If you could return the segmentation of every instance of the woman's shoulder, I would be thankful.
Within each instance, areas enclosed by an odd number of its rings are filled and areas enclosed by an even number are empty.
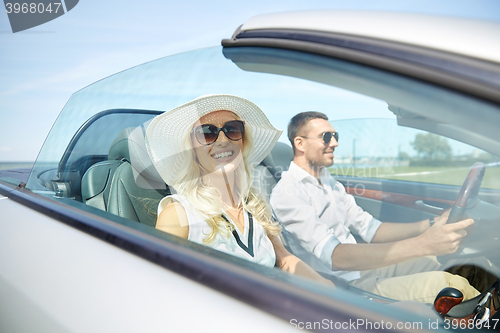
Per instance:
[[[157,221],[156,228],[167,232],[186,239],[188,238],[189,231],[189,227],[188,218],[184,207],[179,200],[176,200],[170,196],[162,199],[163,203],[161,210],[159,209],[158,213],[158,217]],[[169,199],[171,200],[164,200]]]
[[[181,226],[196,223],[203,220],[199,215],[196,210],[186,197],[180,194],[174,194],[167,196],[161,200],[158,206],[158,218],[165,218],[165,216],[172,216],[173,218],[177,217],[181,218]]]
[[[187,200],[183,195],[179,194],[171,194],[161,199],[158,205],[158,212],[157,210],[158,216],[162,213],[163,209],[164,210],[170,205],[176,203],[186,209],[189,205]]]

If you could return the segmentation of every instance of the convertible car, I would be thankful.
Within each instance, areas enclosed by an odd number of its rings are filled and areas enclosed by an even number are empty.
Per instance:
[[[158,202],[173,190],[159,176],[146,153],[144,131],[155,116],[202,95],[219,93],[243,96],[259,106],[275,127],[285,130],[292,115],[309,110],[325,112],[340,136],[334,164],[329,170],[363,208],[379,220],[404,223],[435,217],[452,208],[449,224],[469,216],[476,221],[456,253],[440,260],[486,257],[495,267],[500,267],[500,45],[500,23],[454,18],[399,13],[323,11],[282,13],[257,16],[246,22],[219,46],[161,58],[124,71],[87,86],[71,96],[51,130],[32,169],[0,170],[0,332],[78,332],[251,331],[342,330],[428,331],[477,327],[500,328],[495,317],[498,285],[477,298],[436,312],[436,306],[398,302],[352,288],[342,279],[323,274],[334,281],[336,287],[326,287],[273,268],[264,267],[154,229]],[[292,159],[292,149],[284,134],[268,156],[256,169],[254,184],[266,199]]]

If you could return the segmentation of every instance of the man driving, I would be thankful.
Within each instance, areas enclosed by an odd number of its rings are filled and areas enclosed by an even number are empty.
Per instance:
[[[300,257],[307,261],[304,256],[306,252],[333,274],[348,280],[350,285],[390,298],[400,300],[411,300],[426,303],[432,303],[439,292],[446,287],[454,287],[462,292],[465,300],[475,297],[480,293],[466,278],[444,271],[442,265],[436,260],[436,256],[454,253],[458,248],[461,240],[467,233],[465,229],[475,223],[471,218],[452,224],[447,224],[447,214],[434,218],[412,223],[391,223],[379,221],[359,207],[352,196],[346,193],[344,186],[333,178],[326,169],[333,164],[335,149],[338,145],[339,135],[328,121],[327,115],[317,112],[302,112],[293,117],[288,125],[288,136],[294,151],[294,159],[271,194],[270,203],[277,220],[283,224],[291,249]],[[360,237],[365,243],[358,243],[353,235]]]

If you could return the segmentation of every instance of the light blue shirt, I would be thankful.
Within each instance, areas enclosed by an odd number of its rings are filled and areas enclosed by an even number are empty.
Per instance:
[[[381,223],[376,219],[357,205],[352,195],[347,194],[343,185],[334,179],[324,167],[320,173],[321,185],[317,179],[291,161],[289,170],[283,173],[281,179],[273,190],[270,199],[270,203],[276,218],[285,227],[284,236],[291,250],[315,269],[332,273],[332,253],[338,244],[357,244],[352,232],[368,243],[372,240]],[[359,271],[333,271],[333,274],[350,281],[360,277]],[[311,252],[315,258],[311,258]]]

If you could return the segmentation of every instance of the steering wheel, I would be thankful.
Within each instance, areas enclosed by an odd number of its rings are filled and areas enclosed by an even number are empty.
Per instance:
[[[481,162],[477,162],[471,168],[459,192],[458,196],[453,205],[448,218],[447,223],[455,223],[467,218],[466,210],[476,206],[481,201],[478,196],[479,191],[484,175],[486,169],[485,164]],[[463,257],[467,255],[464,251],[465,247],[461,244],[459,248],[455,253],[438,257],[438,261],[442,263],[454,258]]]
[[[469,201],[472,203],[479,200],[478,195],[485,171],[486,168],[484,163],[478,162],[473,165],[468,174],[459,192],[458,196],[453,205],[447,221],[447,223],[455,223],[460,221],[466,218],[465,212]]]

